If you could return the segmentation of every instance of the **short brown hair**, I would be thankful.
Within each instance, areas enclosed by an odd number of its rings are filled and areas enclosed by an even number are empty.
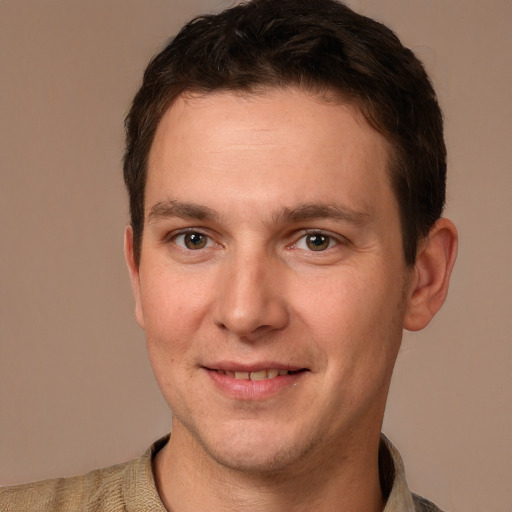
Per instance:
[[[405,48],[390,29],[374,20],[358,14],[336,0],[251,0],[214,15],[200,16],[189,22],[148,65],[142,83],[126,119],[126,150],[124,158],[124,178],[129,192],[131,223],[133,228],[135,259],[139,264],[144,223],[144,196],[149,153],[157,127],[162,117],[177,97],[186,92],[243,91],[250,93],[263,88],[297,87],[312,92],[333,92],[358,107],[369,123],[387,139],[393,149],[389,164],[390,180],[399,206],[405,262],[410,266],[415,262],[418,241],[425,236],[442,213],[445,199],[446,161],[442,116],[433,87],[421,63],[409,49]]]

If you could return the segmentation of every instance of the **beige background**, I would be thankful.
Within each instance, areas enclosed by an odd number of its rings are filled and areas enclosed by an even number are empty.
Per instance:
[[[122,231],[127,219],[127,204],[121,178],[122,121],[148,59],[190,15],[228,4],[220,0],[0,0],[0,322],[2,335],[0,349],[0,484],[7,484],[78,473],[138,456],[154,439],[169,430],[169,414],[152,377],[146,357],[143,334],[133,320],[131,294],[122,256]],[[512,301],[511,296],[512,228],[512,128],[512,1],[504,0],[353,0],[350,5],[391,25],[422,58],[431,73],[445,111],[450,160],[448,215],[459,225],[461,248],[449,300],[428,330],[406,337],[398,362],[384,428],[403,453],[411,487],[452,512],[512,512]]]

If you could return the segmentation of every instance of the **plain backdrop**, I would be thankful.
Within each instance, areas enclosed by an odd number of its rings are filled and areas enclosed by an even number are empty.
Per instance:
[[[147,61],[189,16],[229,5],[222,0],[0,0],[0,412],[0,484],[14,484],[42,478],[76,474],[139,456],[152,441],[169,430],[170,414],[153,380],[145,352],[144,336],[133,319],[133,304],[122,252],[122,233],[127,220],[127,203],[122,182],[123,119]],[[410,487],[452,512],[512,512],[512,276],[512,100],[512,1],[504,0],[352,0],[349,5],[390,25],[425,63],[431,75],[445,113],[449,161],[448,215],[460,229],[460,252],[447,304],[429,327],[421,333],[406,334],[393,381],[384,430],[404,455]]]

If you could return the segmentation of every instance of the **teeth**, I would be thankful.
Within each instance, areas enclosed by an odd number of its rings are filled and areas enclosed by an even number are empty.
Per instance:
[[[267,378],[267,372],[266,370],[262,370],[262,371],[251,372],[250,375],[250,379],[253,381],[257,381],[266,380]]]
[[[287,370],[269,369],[267,370],[263,370],[251,372],[234,372],[226,370],[219,370],[219,373],[223,374],[231,378],[242,380],[246,380],[259,381],[274,378],[280,376],[288,375],[289,371]]]

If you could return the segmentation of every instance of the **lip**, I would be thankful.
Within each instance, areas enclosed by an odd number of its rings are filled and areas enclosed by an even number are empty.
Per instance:
[[[203,368],[216,388],[224,395],[235,400],[246,401],[260,401],[268,399],[297,385],[304,377],[308,373],[308,369],[275,362],[260,362],[256,364],[241,364],[229,362],[221,362],[207,366],[203,366]],[[221,372],[257,372],[267,369],[287,370],[295,373],[255,381],[248,379],[236,379]]]
[[[225,361],[221,361],[215,363],[204,365],[205,368],[209,370],[217,370],[239,372],[254,372],[266,369],[273,369],[293,371],[298,371],[306,368],[281,363],[273,361],[261,361],[256,363],[250,364]]]

